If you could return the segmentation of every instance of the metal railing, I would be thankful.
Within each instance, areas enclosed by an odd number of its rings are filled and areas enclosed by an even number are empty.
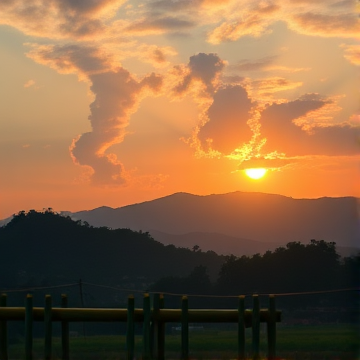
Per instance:
[[[182,296],[180,309],[164,309],[164,298],[162,294],[154,294],[152,309],[150,303],[150,294],[144,293],[143,308],[135,308],[135,300],[133,296],[128,297],[127,309],[105,308],[68,308],[67,295],[62,295],[60,308],[52,307],[52,299],[50,295],[45,295],[45,307],[33,307],[33,298],[31,294],[26,295],[25,307],[8,307],[6,294],[0,295],[0,360],[9,360],[8,346],[7,322],[23,320],[25,324],[25,360],[33,360],[33,321],[43,322],[45,331],[44,340],[44,359],[48,360],[52,359],[52,322],[61,322],[61,336],[62,360],[69,360],[69,322],[126,322],[126,356],[128,360],[133,360],[135,355],[135,322],[143,323],[142,346],[142,356],[143,360],[156,359],[161,360],[165,359],[165,323],[181,323],[181,359],[189,359],[189,323],[238,323],[237,335],[238,359],[245,359],[245,328],[251,328],[252,338],[252,359],[260,359],[260,323],[267,323],[267,359],[276,359],[276,323],[281,321],[281,311],[276,310],[274,294],[269,296],[269,308],[260,310],[259,295],[253,295],[253,309],[245,309],[245,296],[239,296],[237,309],[188,309],[188,296]]]

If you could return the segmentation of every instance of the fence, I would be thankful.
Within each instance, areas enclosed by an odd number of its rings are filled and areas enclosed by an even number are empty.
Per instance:
[[[45,332],[44,341],[44,360],[52,359],[52,322],[61,322],[62,360],[69,360],[69,322],[126,322],[126,356],[128,360],[133,360],[135,353],[135,322],[143,323],[142,359],[146,360],[153,359],[163,360],[165,356],[165,323],[181,323],[181,359],[189,360],[189,323],[238,323],[237,339],[238,347],[238,359],[245,359],[245,328],[251,328],[252,336],[252,359],[260,359],[260,323],[267,323],[267,359],[276,359],[276,323],[281,321],[281,312],[275,309],[275,295],[269,295],[269,309],[260,309],[259,296],[253,294],[253,306],[251,310],[245,308],[245,296],[239,296],[238,309],[189,309],[187,296],[183,296],[181,302],[181,309],[164,309],[164,298],[162,294],[154,294],[152,309],[150,302],[150,294],[144,293],[143,308],[135,308],[135,301],[133,296],[128,297],[127,309],[93,308],[67,308],[68,301],[66,295],[62,295],[60,308],[52,307],[52,299],[50,295],[45,295],[45,304],[43,308],[33,306],[33,298],[30,294],[26,296],[25,307],[7,307],[7,294],[2,294],[0,298],[0,360],[8,360],[7,322],[21,320],[25,321],[25,360],[32,360],[33,335],[32,330],[34,321],[44,321]]]

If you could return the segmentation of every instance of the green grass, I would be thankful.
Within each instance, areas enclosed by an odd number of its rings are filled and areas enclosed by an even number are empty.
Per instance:
[[[287,326],[279,325],[277,333],[277,354],[280,359],[293,360],[355,360],[360,359],[360,341],[359,327],[354,325],[340,324],[338,325],[317,325]],[[202,332],[190,333],[190,358],[195,359],[235,359],[237,354],[236,331],[210,329]],[[120,336],[95,336],[70,338],[70,360],[80,359],[93,360],[116,360],[125,358],[125,335]],[[175,335],[166,335],[166,359],[179,359],[181,341],[180,334]],[[18,342],[9,346],[9,359],[24,359],[24,344],[22,339]],[[34,360],[43,358],[43,339],[34,339]],[[54,359],[61,359],[61,344],[59,338],[53,338],[53,351]],[[266,333],[262,330],[261,337],[261,354],[264,359],[266,355]],[[136,336],[136,358],[141,359],[142,340],[141,336]],[[251,343],[251,329],[247,329],[247,338],[246,349],[250,357]]]

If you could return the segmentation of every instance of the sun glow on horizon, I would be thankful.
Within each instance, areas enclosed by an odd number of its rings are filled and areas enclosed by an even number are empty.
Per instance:
[[[252,179],[254,179],[256,180],[261,178],[266,174],[267,170],[268,169],[262,168],[248,168],[250,169],[245,169],[245,171],[246,175]]]

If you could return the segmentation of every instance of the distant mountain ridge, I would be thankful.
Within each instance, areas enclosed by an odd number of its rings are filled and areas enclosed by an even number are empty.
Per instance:
[[[295,199],[280,195],[260,193],[243,192],[239,191],[225,194],[217,194],[202,196],[185,193],[177,193],[150,201],[117,208],[101,207],[93,210],[76,212],[71,214],[72,218],[83,220],[94,226],[106,226],[112,228],[127,228],[138,231],[153,231],[155,237],[155,232],[173,235],[183,235],[189,233],[215,233],[262,243],[284,244],[291,241],[307,242],[311,239],[322,239],[328,242],[333,241],[344,247],[359,247],[360,232],[358,212],[358,199],[354,197],[343,197],[335,198],[325,197],[317,199]]]
[[[274,250],[282,245],[278,243],[268,243],[235,237],[217,233],[201,232],[194,232],[183,234],[171,234],[165,233],[155,230],[150,230],[149,232],[153,238],[165,245],[169,245],[172,244],[176,246],[192,249],[196,244],[203,251],[213,251],[221,255],[231,255],[240,256],[244,255],[249,256],[258,253],[262,254],[269,250]]]

